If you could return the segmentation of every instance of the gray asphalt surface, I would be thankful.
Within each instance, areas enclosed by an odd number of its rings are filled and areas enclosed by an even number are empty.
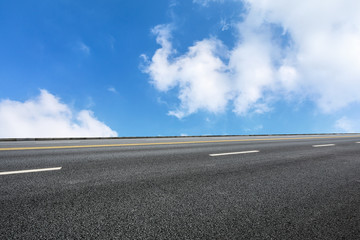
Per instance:
[[[5,175],[0,175],[0,239],[360,239],[360,142],[360,135],[331,136],[289,136],[145,139],[2,142],[0,143],[0,172],[45,168],[62,167],[61,170]],[[131,143],[191,142],[210,141],[214,142],[121,146],[62,149],[41,149],[1,151],[6,148],[124,144]],[[248,151],[258,150],[260,152],[212,157],[208,154]],[[312,147],[325,144],[335,144],[332,146]]]

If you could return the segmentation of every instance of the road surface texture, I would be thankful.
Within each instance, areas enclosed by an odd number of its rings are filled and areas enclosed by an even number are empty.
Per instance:
[[[360,135],[301,135],[285,136],[167,138],[41,141],[0,141],[0,227],[0,239],[302,239],[360,239]]]

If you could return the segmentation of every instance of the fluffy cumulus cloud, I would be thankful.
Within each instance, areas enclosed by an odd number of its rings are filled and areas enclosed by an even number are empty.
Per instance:
[[[221,113],[229,107],[238,115],[245,115],[253,112],[263,113],[271,110],[272,103],[281,99],[301,100],[305,98],[314,102],[323,113],[332,113],[353,103],[360,103],[360,13],[360,0],[339,0],[319,1],[307,0],[299,1],[277,0],[243,0],[245,10],[240,8],[234,35],[238,36],[237,43],[232,49],[228,49],[221,40],[214,37],[195,42],[185,53],[179,55],[172,45],[172,25],[158,25],[153,30],[160,47],[148,61],[145,71],[148,73],[154,86],[160,91],[166,92],[173,88],[178,91],[179,106],[170,110],[169,114],[181,118],[201,110],[217,113]],[[207,5],[215,1],[194,0],[194,4]]]
[[[207,39],[197,43],[189,49],[188,53],[169,62],[169,57],[175,52],[170,41],[170,26],[166,25],[159,25],[153,30],[157,37],[157,42],[163,47],[156,51],[149,66],[146,70],[150,75],[156,88],[162,91],[166,91],[176,86],[179,86],[179,97],[181,104],[178,109],[170,111],[169,114],[181,118],[186,115],[194,113],[199,109],[207,109],[208,111],[215,112],[223,111],[228,101],[229,84],[223,73],[226,71],[226,66],[217,55],[225,51],[224,47],[220,41],[215,39]]]
[[[0,138],[31,137],[113,137],[117,136],[117,133],[109,128],[108,126],[96,119],[91,111],[85,110],[75,113],[65,104],[60,102],[58,98],[45,90],[41,90],[40,95],[36,98],[23,102],[8,100],[0,100]]]

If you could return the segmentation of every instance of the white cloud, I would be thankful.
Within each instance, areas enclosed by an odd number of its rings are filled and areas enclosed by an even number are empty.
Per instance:
[[[250,128],[245,128],[244,131],[247,132],[257,132],[263,129],[263,125],[257,125],[257,126]]]
[[[116,89],[113,87],[109,87],[107,90],[110,92],[117,94],[118,93]]]
[[[335,124],[335,128],[340,132],[351,133],[360,132],[359,122],[360,122],[359,120],[355,121],[357,120],[349,119],[349,118],[344,116],[344,117],[341,118],[337,120]]]
[[[108,40],[111,50],[114,50],[115,49],[115,45],[116,41],[115,37],[114,37],[111,35],[110,34]]]
[[[217,40],[208,39],[197,43],[189,49],[188,53],[184,55],[169,61],[170,56],[175,53],[170,41],[170,26],[166,25],[159,25],[153,30],[157,37],[157,42],[163,47],[158,49],[152,58],[149,66],[145,71],[150,74],[153,83],[158,90],[165,92],[176,86],[180,87],[178,99],[182,102],[179,108],[169,112],[169,114],[181,118],[187,115],[194,113],[200,109],[205,109],[211,112],[215,112],[223,111],[227,103],[227,94],[230,90],[227,81],[223,74],[226,67],[220,58],[216,56],[217,52],[222,52],[223,45]]]
[[[223,0],[193,0],[193,4],[194,3],[204,6],[208,6],[209,3],[214,2],[221,2],[221,3],[225,1]]]
[[[225,19],[221,19],[220,23],[221,31],[225,31],[229,30],[230,26],[230,22],[229,24]]]
[[[228,105],[233,106],[233,111],[239,115],[245,115],[252,112],[259,113],[270,111],[272,102],[282,99],[302,100],[304,98],[314,101],[321,111],[328,113],[332,113],[347,106],[352,103],[360,102],[360,26],[360,2],[356,0],[339,0],[319,1],[307,0],[299,1],[277,0],[272,1],[262,0],[243,0],[247,9],[244,20],[231,20],[238,21],[236,30],[238,37],[236,46],[232,49],[228,49],[219,39],[211,38],[196,42],[183,55],[178,55],[171,42],[171,25],[160,25],[154,28],[153,32],[157,37],[157,42],[161,47],[154,54],[145,70],[150,75],[152,83],[160,91],[166,92],[171,89],[178,89],[178,98],[180,103],[177,109],[170,110],[169,114],[181,118],[201,110],[217,113],[225,111]],[[194,3],[206,6],[211,0],[194,0]],[[239,8],[239,15],[244,13]]]
[[[83,110],[75,114],[66,104],[60,102],[58,98],[45,90],[41,90],[40,95],[34,99],[30,99],[24,102],[9,100],[0,100],[0,138],[7,138],[40,137],[114,137],[118,134],[106,125],[95,118],[92,112],[88,110]]]
[[[86,55],[90,55],[90,47],[85,44],[86,43],[80,42],[79,41],[78,46],[79,50],[81,51]]]
[[[249,39],[244,39],[244,43],[230,51],[218,39],[205,39],[196,43],[188,49],[188,52],[178,57],[174,57],[176,50],[172,48],[170,40],[171,36],[171,27],[168,25],[158,25],[153,31],[157,36],[157,41],[162,47],[156,51],[145,71],[149,74],[155,87],[159,90],[165,92],[175,87],[179,87],[179,95],[180,105],[177,109],[169,111],[169,115],[171,115],[181,118],[200,110],[204,110],[214,113],[219,113],[224,112],[229,101],[234,101],[234,111],[238,114],[245,114],[250,111],[261,113],[269,110],[262,93],[272,87],[273,76],[276,70],[271,65],[270,46],[261,44],[263,40],[261,36],[254,36],[249,34]]]
[[[330,113],[342,108],[353,102],[360,102],[360,55],[360,15],[358,14],[360,10],[360,2],[356,0],[342,0],[316,1],[311,0],[297,1],[277,0],[273,1],[255,0],[248,0],[250,11],[249,15],[253,14],[264,22],[266,21],[277,24],[282,27],[290,35],[293,44],[286,54],[284,58],[291,61],[292,67],[296,72],[298,85],[307,92],[322,110]]]

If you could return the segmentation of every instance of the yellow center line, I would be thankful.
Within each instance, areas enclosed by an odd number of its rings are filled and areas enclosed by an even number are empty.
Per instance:
[[[0,148],[0,151],[4,151],[27,150],[35,150],[58,149],[64,149],[85,148],[89,148],[112,147],[136,146],[166,145],[185,144],[213,143],[234,142],[241,142],[264,141],[270,141],[293,140],[316,139],[326,139],[343,138],[360,137],[360,135],[355,135],[351,136],[336,136],[330,137],[326,136],[316,137],[306,137],[284,138],[274,138],[252,139],[242,139],[222,140],[218,140],[196,141],[172,142],[168,142],[146,143],[136,143],[114,144],[90,145],[76,145],[70,146],[72,145],[64,146],[49,146],[27,147],[20,147]]]

